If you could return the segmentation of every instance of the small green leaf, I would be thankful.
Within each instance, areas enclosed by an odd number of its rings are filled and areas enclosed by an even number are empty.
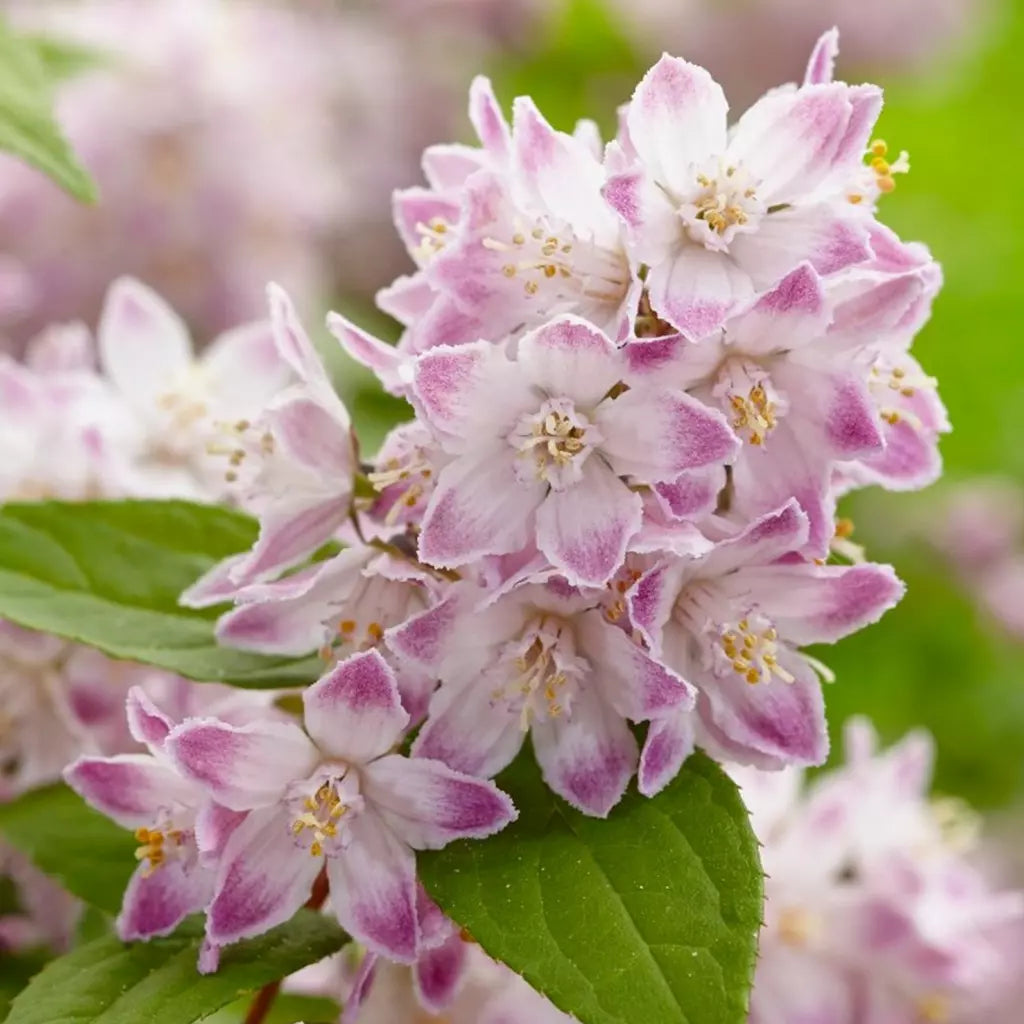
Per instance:
[[[561,1008],[585,1024],[740,1024],[747,1020],[747,1001],[761,919],[762,877],[755,839],[737,789],[723,772],[703,756],[692,756],[676,780],[654,800],[630,792],[606,822],[576,812],[547,789],[528,751],[497,782],[512,796],[521,814],[517,822],[490,840],[454,843],[440,852],[418,855],[422,880],[444,911],[467,929],[489,954],[508,965]]]
[[[119,912],[125,886],[136,865],[132,835],[91,808],[66,786],[59,784],[28,792],[9,803],[0,805],[0,838],[23,853],[43,872],[57,879],[72,893],[88,903],[110,914]]]
[[[257,688],[275,688],[308,684],[319,675],[323,665],[314,657],[302,659],[269,657],[219,647],[212,630],[218,610],[191,610],[178,606],[179,594],[219,560],[249,547],[256,535],[256,524],[244,515],[220,508],[177,501],[127,501],[71,504],[56,502],[6,505],[0,509],[0,618],[94,646],[113,657],[159,666],[196,680]]]
[[[76,160],[52,114],[53,98],[52,82],[45,63],[45,55],[38,53],[36,40],[19,37],[0,20],[0,149],[13,153],[49,176],[60,186],[82,201],[93,202],[97,196],[93,182]]]
[[[349,940],[346,934],[330,916],[303,909],[291,921],[255,939],[233,945],[222,952],[220,969],[213,975],[199,976],[195,968],[202,935],[202,922],[189,921],[172,937],[127,945],[112,937],[98,939],[48,964],[14,1000],[7,1024],[137,1024],[153,1021],[162,1024],[194,1024],[241,997],[336,952]]]

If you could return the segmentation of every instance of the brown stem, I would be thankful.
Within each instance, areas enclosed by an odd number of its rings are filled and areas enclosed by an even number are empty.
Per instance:
[[[265,986],[258,992],[245,1017],[244,1024],[263,1024],[271,1008],[279,993],[281,985],[281,979]],[[322,869],[313,884],[310,897],[305,904],[305,908],[315,910],[320,909],[326,901],[329,891],[329,884],[325,869]]]
[[[280,990],[281,981],[278,980],[262,988],[257,994],[245,1017],[244,1024],[262,1024],[270,1010]]]
[[[313,884],[310,897],[305,904],[305,908],[315,910],[320,909],[324,904],[327,898],[329,891],[329,883],[327,878],[326,869],[322,869],[315,880]]]

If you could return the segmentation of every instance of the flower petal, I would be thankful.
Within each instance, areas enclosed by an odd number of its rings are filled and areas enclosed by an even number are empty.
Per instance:
[[[327,315],[327,327],[350,357],[372,371],[388,391],[395,391],[411,383],[411,367],[407,367],[408,357],[394,346],[382,341],[362,330],[338,313],[332,312]]]
[[[169,934],[187,916],[205,909],[213,897],[214,873],[198,864],[187,864],[183,859],[171,859],[153,871],[147,863],[139,864],[128,884],[116,923],[117,935],[124,943]]]
[[[823,763],[828,753],[828,738],[820,680],[802,657],[791,653],[780,658],[781,665],[796,678],[790,684],[777,679],[751,685],[734,673],[709,681],[696,680],[707,700],[701,702],[700,708],[729,741],[761,767],[796,765],[815,765]]]
[[[723,575],[733,570],[771,562],[801,548],[807,541],[808,520],[796,500],[789,500],[779,508],[756,518],[738,535],[720,543],[705,559],[701,575]]]
[[[272,282],[267,288],[273,334],[279,356],[303,382],[330,388],[326,371],[316,349],[302,325],[292,302],[285,290]]]
[[[500,436],[506,426],[510,429],[518,414],[534,404],[519,370],[511,364],[499,346],[483,341],[457,346],[438,346],[421,355],[414,365],[414,389],[424,418],[432,429],[453,442],[464,442],[483,430],[489,438]]]
[[[352,486],[349,482],[355,467],[350,417],[341,401],[301,395],[276,404],[267,414],[267,420],[273,434],[275,445],[280,447],[282,455],[295,465],[322,475],[332,490],[343,493]]]
[[[236,417],[251,416],[259,412],[271,398],[286,386],[292,378],[291,369],[279,354],[271,324],[267,320],[243,325],[226,332],[215,339],[202,355],[200,365],[208,378],[211,391],[216,395],[218,417],[230,420]]]
[[[192,363],[192,345],[185,323],[154,291],[133,278],[124,277],[116,280],[107,293],[97,332],[98,348],[102,367],[119,391],[134,405],[147,405],[154,400]]]
[[[409,714],[403,709],[394,673],[378,651],[370,650],[345,659],[303,693],[306,730],[325,753],[356,764],[364,763],[382,755],[399,741],[409,721]]]
[[[804,81],[805,85],[827,84],[833,80],[834,69],[839,50],[839,33],[837,28],[832,28],[823,33],[816,42],[807,66]]]
[[[871,255],[868,230],[864,224],[845,215],[839,215],[827,203],[781,210],[762,219],[757,231],[737,235],[729,249],[735,261],[749,277],[758,290],[772,287],[795,267],[806,261],[821,275],[833,274],[843,269],[866,261]]]
[[[673,520],[695,520],[714,512],[719,495],[726,484],[726,475],[724,467],[712,466],[703,469],[684,472],[673,480],[660,482],[654,488],[659,504]]]
[[[593,693],[582,690],[576,694],[569,714],[564,717],[539,719],[534,722],[532,731],[535,754],[546,783],[555,792],[584,813],[604,818],[621,799],[637,766],[639,753],[636,742],[626,722]]]
[[[379,759],[365,769],[363,791],[387,825],[402,841],[415,849],[438,849],[459,838],[483,838],[500,830],[517,817],[512,801],[491,782],[469,776],[454,770],[438,760],[391,755]]]
[[[415,859],[412,850],[392,833],[380,818],[370,810],[365,810],[348,825],[351,839],[346,849],[327,861],[331,904],[340,923],[352,937],[373,952],[402,963],[412,963],[416,959],[418,944]]]
[[[511,149],[511,137],[509,127],[495,96],[490,80],[480,74],[472,81],[469,92],[469,118],[483,147],[494,161],[506,160]]]
[[[748,588],[753,599],[764,601],[783,636],[796,646],[834,642],[875,622],[902,598],[905,588],[891,567],[869,563],[850,566],[823,566],[808,564],[771,566],[744,573],[744,587]]]
[[[707,158],[724,152],[726,145],[726,123],[728,106],[722,89],[705,69],[665,54],[645,75],[635,90],[626,115],[630,140],[640,158],[654,177],[671,189],[681,191],[690,185],[687,176],[694,164],[703,163]]]
[[[514,453],[505,441],[499,441],[467,456],[457,458],[440,472],[435,489],[424,515],[419,542],[419,558],[428,564],[442,568],[454,568],[485,555],[507,554],[522,549],[529,539],[534,511],[543,499],[545,487],[543,481],[521,482],[514,472]]]
[[[628,541],[640,529],[642,502],[640,496],[632,491],[605,465],[596,458],[591,458],[583,466],[581,480],[562,491],[551,491],[538,508],[536,519],[538,547],[573,585],[603,586],[624,562]]]
[[[571,136],[555,130],[546,120],[529,97],[517,97],[513,107],[513,138],[515,165],[520,176],[535,191],[540,207],[550,212],[556,220],[567,222],[578,237],[592,239],[598,243],[616,240],[618,221],[600,194],[606,176],[601,161],[580,142]]]
[[[290,919],[307,900],[313,883],[322,867],[322,860],[297,846],[291,833],[287,813],[279,806],[252,812],[232,834],[226,845],[215,881],[216,894],[207,912],[206,936],[214,945],[223,945],[262,933]]]
[[[439,668],[448,651],[449,639],[460,617],[461,605],[458,599],[452,595],[428,610],[387,631],[385,635],[387,645],[401,657],[429,670]]]
[[[602,402],[595,418],[605,438],[601,448],[617,474],[632,476],[640,484],[675,480],[686,471],[725,462],[736,454],[740,443],[722,414],[676,388],[666,387],[636,387],[612,401]]]
[[[653,720],[650,724],[642,750],[638,774],[638,789],[644,796],[653,797],[668,785],[678,773],[682,765],[693,751],[695,746],[694,715],[688,712],[681,712]]]
[[[440,760],[457,771],[481,777],[494,776],[512,761],[522,745],[524,737],[518,714],[510,713],[504,705],[491,701],[491,694],[495,687],[506,682],[504,676],[491,680],[486,672],[459,688],[445,682],[434,694],[427,718],[411,749],[415,758]]]
[[[550,395],[568,397],[583,407],[595,406],[622,377],[623,368],[616,346],[600,331],[587,321],[575,316],[566,315],[554,319],[523,337],[519,342],[518,359],[531,383]]]
[[[347,520],[349,512],[349,495],[343,495],[312,502],[302,497],[268,508],[261,516],[259,537],[250,554],[234,566],[232,571],[235,582],[238,586],[272,575],[291,566],[333,538],[340,526]]]
[[[620,715],[633,721],[641,721],[667,712],[692,708],[695,702],[695,691],[685,680],[655,659],[621,629],[605,621],[603,615],[592,612],[580,617],[577,631],[581,645],[592,665],[595,680],[599,680],[604,698]]]
[[[729,150],[731,159],[743,164],[759,181],[758,196],[771,204],[793,201],[810,194],[843,160],[851,172],[857,169],[871,124],[862,125],[865,138],[855,155],[845,146],[852,110],[850,87],[842,83],[830,83],[793,90],[775,90],[765,95],[746,111],[734,128]]]
[[[128,693],[126,701],[126,714],[129,732],[134,740],[147,746],[151,753],[156,753],[162,746],[173,725],[172,721],[158,708],[140,686],[132,686]]]
[[[153,824],[159,810],[177,805],[190,806],[197,802],[198,794],[194,786],[177,774],[172,768],[149,755],[138,754],[109,757],[80,757],[64,770],[63,776],[68,785],[92,806],[124,827],[132,829]]]
[[[290,723],[267,721],[236,727],[214,719],[188,719],[172,731],[165,744],[168,753],[183,775],[202,786],[214,800],[233,810],[246,810],[269,805],[280,799],[290,782],[307,777],[318,762],[317,750],[299,727]]]
[[[668,321],[692,341],[699,340],[719,328],[733,310],[753,296],[753,287],[749,273],[738,265],[729,254],[709,250],[694,244],[683,244],[678,247],[670,258],[651,267],[647,282],[651,304],[659,316]],[[744,240],[754,235],[743,235]]]
[[[450,1006],[455,997],[466,967],[468,947],[457,931],[453,930],[442,943],[421,952],[414,967],[414,983],[417,997],[427,1011],[432,1014],[440,1014]]]

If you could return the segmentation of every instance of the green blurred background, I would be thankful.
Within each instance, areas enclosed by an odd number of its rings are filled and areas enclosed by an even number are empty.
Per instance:
[[[890,69],[872,74],[887,90],[880,132],[894,150],[908,149],[913,170],[884,201],[880,216],[905,238],[925,241],[945,267],[946,283],[915,351],[926,370],[937,377],[955,429],[942,443],[948,479],[917,495],[864,491],[845,502],[842,512],[856,521],[856,540],[866,545],[870,558],[891,561],[909,586],[905,600],[879,624],[827,650],[816,652],[838,675],[826,694],[835,739],[850,714],[868,713],[887,742],[920,725],[933,731],[939,747],[937,787],[985,808],[1005,806],[1024,796],[1024,643],[1006,634],[978,608],[943,557],[925,539],[921,523],[938,516],[950,484],[993,472],[1024,481],[1024,355],[1021,325],[1024,264],[1024,131],[1021,120],[1024,85],[1024,0],[986,10],[984,26],[969,12],[969,37],[908,77]],[[594,117],[606,133],[614,130],[616,104],[625,100],[652,55],[638,52],[602,0],[576,0],[555,6],[528,55],[504,54],[489,69],[503,103],[520,93],[530,93],[556,127],[569,128],[579,116]],[[348,369],[342,376],[369,451],[404,406],[380,396]],[[859,70],[845,64],[840,56],[839,77],[860,81]],[[700,63],[703,55],[673,46],[681,55]],[[369,324],[371,312],[351,310]]]

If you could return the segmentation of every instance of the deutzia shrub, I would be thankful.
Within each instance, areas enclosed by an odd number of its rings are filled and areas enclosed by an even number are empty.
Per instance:
[[[38,910],[50,875],[115,923],[49,966],[14,1002],[10,1022],[65,1019],[89,1002],[88,1020],[200,1020],[247,992],[249,1024],[266,1020],[285,975],[289,991],[325,993],[344,1023],[635,1024],[969,1024],[1011,974],[1008,934],[1023,919],[1020,895],[995,892],[964,843],[964,818],[926,805],[930,747],[920,736],[878,755],[868,725],[852,727],[849,764],[802,787],[801,772],[829,757],[824,691],[834,678],[815,651],[877,621],[904,593],[893,569],[867,561],[835,518],[837,497],[861,486],[918,489],[939,475],[938,437],[949,427],[934,384],[909,352],[942,279],[925,247],[902,241],[877,219],[877,203],[908,164],[874,136],[881,90],[834,80],[837,34],[819,40],[802,83],[774,89],[731,123],[723,91],[703,68],[666,55],[640,81],[607,145],[588,121],[561,133],[523,96],[507,119],[485,78],[472,83],[469,111],[479,145],[435,145],[424,153],[425,184],[395,194],[395,220],[415,267],[378,295],[404,331],[394,347],[334,313],[329,330],[412,414],[367,454],[290,297],[271,284],[267,320],[226,332],[196,357],[184,323],[150,288],[126,278],[111,286],[94,341],[84,325],[59,326],[35,341],[25,362],[1,363],[0,590],[4,850],[26,899],[0,921],[7,946],[68,945],[75,909],[57,889],[53,910]],[[88,965],[105,974],[86,996],[81,980]]]

